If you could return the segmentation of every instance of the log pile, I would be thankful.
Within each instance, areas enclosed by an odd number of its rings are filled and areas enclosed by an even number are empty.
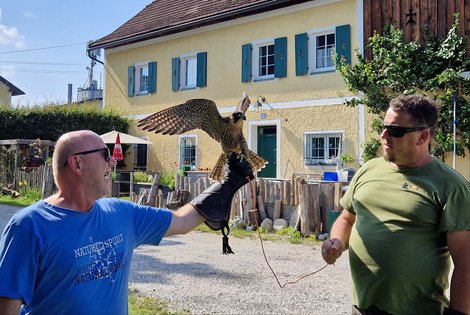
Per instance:
[[[235,195],[232,201],[231,220],[237,216],[243,219],[247,223],[257,227],[260,223],[267,218],[274,220],[281,218],[288,220],[299,220],[301,234],[305,236],[312,235],[318,236],[319,234],[327,232],[327,220],[329,211],[340,211],[339,199],[342,195],[342,182],[326,182],[319,180],[309,180],[298,176],[288,180],[284,180],[261,178],[257,178],[255,184],[249,183],[241,188]],[[202,177],[194,179],[177,175],[176,180],[175,191],[169,193],[166,199],[156,185],[159,181],[155,178],[150,192],[144,192],[132,198],[136,202],[150,206],[163,207],[175,210],[187,203],[206,189],[213,183],[206,177]],[[293,222],[292,226],[297,226],[299,222]]]

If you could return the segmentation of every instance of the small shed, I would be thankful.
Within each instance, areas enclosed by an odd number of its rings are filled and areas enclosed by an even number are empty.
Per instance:
[[[6,153],[14,151],[14,159],[14,163],[6,163],[7,159],[2,159],[0,162],[0,164],[4,163],[5,164],[0,170],[4,170],[4,174],[1,174],[0,183],[6,180],[10,183],[12,179],[14,184],[16,182],[14,177],[17,169],[21,166],[21,158],[25,157],[29,157],[34,149],[35,144],[39,145],[41,149],[39,158],[43,161],[47,160],[50,155],[54,146],[55,146],[55,142],[48,140],[42,140],[38,139],[34,140],[30,139],[10,139],[8,140],[0,140],[0,153]],[[31,167],[33,168],[45,163],[31,163],[30,165],[26,165],[26,167]],[[14,169],[8,169],[12,167]],[[11,174],[8,176],[5,174]],[[11,157],[10,161],[13,160]],[[31,159],[28,160],[31,162]],[[8,177],[10,177],[8,181]]]

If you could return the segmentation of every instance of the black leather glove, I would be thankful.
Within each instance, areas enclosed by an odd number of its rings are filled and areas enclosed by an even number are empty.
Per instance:
[[[189,203],[206,219],[205,224],[214,230],[222,230],[223,237],[223,254],[234,253],[228,244],[228,240],[227,236],[229,233],[228,221],[231,208],[231,203],[234,195],[238,189],[250,181],[254,178],[253,172],[250,165],[245,157],[239,156],[235,153],[231,153],[229,157],[228,162],[225,167],[225,175],[221,182],[216,182]]]

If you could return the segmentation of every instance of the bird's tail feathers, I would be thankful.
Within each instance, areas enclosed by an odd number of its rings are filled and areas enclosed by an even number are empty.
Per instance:
[[[223,179],[225,171],[225,165],[227,162],[227,158],[225,154],[223,152],[219,157],[216,164],[211,172],[209,176],[210,179],[216,181],[220,181]]]
[[[252,151],[250,150],[248,150],[248,156],[246,157],[248,161],[252,167],[253,172],[255,173],[259,171],[266,166],[267,163],[268,165],[268,161],[263,158]]]
[[[216,164],[211,172],[209,176],[210,179],[216,181],[221,181],[225,174],[225,166],[227,162],[227,157],[225,153],[222,153],[219,157]],[[247,156],[240,156],[240,158],[246,158],[250,164],[254,173],[258,172],[269,162],[263,158],[252,151],[248,150]]]

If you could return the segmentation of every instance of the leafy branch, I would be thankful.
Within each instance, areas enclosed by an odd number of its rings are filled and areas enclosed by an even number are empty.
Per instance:
[[[344,102],[346,106],[355,106],[362,104],[366,106],[368,111],[382,118],[390,100],[400,94],[423,93],[435,99],[440,107],[440,118],[432,152],[437,155],[442,155],[453,150],[453,115],[454,99],[457,105],[456,155],[464,156],[465,148],[470,149],[470,105],[468,101],[468,97],[470,90],[470,80],[463,77],[462,73],[470,69],[470,62],[466,46],[466,38],[459,36],[458,14],[454,14],[454,23],[444,40],[433,37],[426,29],[423,35],[425,39],[423,44],[414,41],[406,43],[402,31],[392,26],[386,27],[382,36],[376,33],[370,38],[366,48],[371,50],[371,59],[365,59],[356,48],[355,52],[358,62],[354,64],[347,64],[344,59],[336,66],[343,77],[351,92],[363,94],[363,98],[356,98]],[[376,142],[366,143],[368,158],[372,154],[371,150],[378,147]]]

